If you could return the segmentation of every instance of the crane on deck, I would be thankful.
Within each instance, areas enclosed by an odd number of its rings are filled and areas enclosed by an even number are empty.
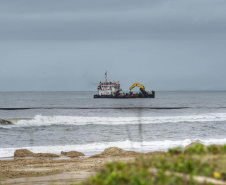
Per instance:
[[[145,91],[145,87],[141,84],[137,82],[135,83],[131,86],[130,86],[129,90],[130,88],[130,92],[135,86],[136,88],[136,86],[140,88],[140,90],[142,93],[143,94],[149,94]]]
[[[145,87],[139,83],[138,82],[134,83],[132,86],[131,85],[129,89],[131,90],[135,87],[137,86],[138,87],[143,90],[145,90]]]

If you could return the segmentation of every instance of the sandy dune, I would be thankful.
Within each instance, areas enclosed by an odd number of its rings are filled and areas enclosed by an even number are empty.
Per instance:
[[[96,155],[89,158],[73,158],[69,159],[53,158],[42,158],[38,157],[29,159],[23,158],[16,158],[13,160],[6,160],[0,161],[0,169],[1,185],[27,185],[31,184],[34,185],[67,184],[78,183],[90,176],[96,173],[102,166],[108,162],[113,161],[129,161],[134,159],[140,153],[131,152],[116,148],[109,148],[111,149],[106,149],[106,151],[99,155]]]

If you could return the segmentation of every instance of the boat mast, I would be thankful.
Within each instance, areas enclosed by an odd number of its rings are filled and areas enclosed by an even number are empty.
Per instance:
[[[105,76],[105,82],[107,82],[107,71],[106,69]]]

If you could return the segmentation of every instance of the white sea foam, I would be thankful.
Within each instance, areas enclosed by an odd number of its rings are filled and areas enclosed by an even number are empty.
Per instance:
[[[97,124],[110,125],[131,124],[141,124],[139,123],[145,124],[166,123],[192,122],[202,122],[215,121],[213,122],[222,121],[226,121],[226,113],[210,113],[206,114],[197,114],[191,115],[175,116],[147,117],[90,117],[68,116],[48,116],[36,115],[33,119],[17,120],[14,124],[13,126],[17,126],[21,127],[28,126],[37,126],[62,125],[66,124],[77,125]],[[12,125],[8,126],[12,128]]]
[[[51,153],[60,154],[61,151],[73,151],[71,150],[79,151],[85,153],[86,157],[95,154],[100,153],[106,148],[114,146],[127,150],[139,151],[140,152],[162,151],[166,151],[170,148],[178,146],[180,146],[184,147],[192,142],[197,141],[197,140],[202,143],[206,145],[215,144],[226,144],[226,138],[222,138],[224,139],[197,139],[191,140],[191,139],[172,141],[174,140],[154,141],[135,142],[127,140],[126,141],[110,142],[106,142],[94,143],[78,145],[74,145],[54,146],[37,146],[31,147],[9,148],[0,148],[0,157],[8,157],[13,156],[14,153],[16,149],[27,149],[33,151],[31,152],[40,153]]]

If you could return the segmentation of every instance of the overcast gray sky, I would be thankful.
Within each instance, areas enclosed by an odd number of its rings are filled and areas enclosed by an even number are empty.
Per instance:
[[[0,0],[0,91],[39,91],[58,90],[62,91],[85,90],[95,90],[100,80],[104,80],[104,74],[107,69],[110,80],[120,80],[122,88],[126,91],[133,82],[140,82],[149,90],[226,90],[226,0],[94,0]]]

